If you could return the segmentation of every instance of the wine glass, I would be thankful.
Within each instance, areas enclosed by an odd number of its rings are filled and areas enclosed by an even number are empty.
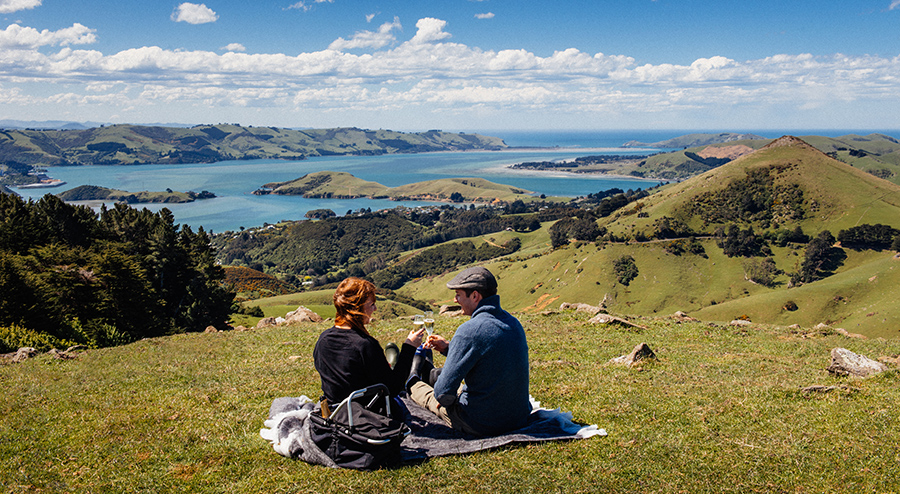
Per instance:
[[[433,334],[434,326],[434,319],[432,311],[426,311],[423,320],[427,334],[430,336]]]

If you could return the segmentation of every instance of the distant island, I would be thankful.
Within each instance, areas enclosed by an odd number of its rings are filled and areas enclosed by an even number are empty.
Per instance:
[[[188,203],[197,200],[216,198],[215,194],[207,191],[196,192],[192,191],[184,192],[178,192],[168,189],[163,192],[155,192],[143,191],[135,193],[91,185],[82,185],[56,195],[64,201],[105,201],[124,202],[129,204],[142,203]]]
[[[55,130],[22,129],[0,130],[0,164],[11,163],[34,166],[113,165],[204,163],[233,160],[268,159],[300,160],[314,156],[355,155],[373,155],[443,151],[500,150],[508,148],[501,138],[473,134],[444,132],[440,130],[412,133],[384,130],[367,130],[354,127],[346,128],[296,130],[273,127],[257,127],[232,124],[200,125],[188,128],[130,125],[124,124],[85,129]]]
[[[506,185],[494,183],[481,178],[447,178],[409,184],[390,188],[376,182],[365,181],[345,172],[322,171],[308,174],[292,181],[267,183],[252,193],[258,195],[272,194],[301,196],[305,198],[339,198],[344,199],[365,198],[380,199],[491,203],[497,201],[513,202],[517,199],[535,200],[532,191]]]

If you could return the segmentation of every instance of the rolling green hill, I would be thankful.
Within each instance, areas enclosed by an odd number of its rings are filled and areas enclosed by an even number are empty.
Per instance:
[[[660,316],[682,310],[706,320],[725,321],[743,317],[762,323],[811,325],[827,323],[870,336],[896,337],[900,319],[899,285],[900,261],[892,251],[837,249],[844,257],[831,275],[791,289],[791,274],[799,270],[804,260],[804,244],[769,245],[769,255],[756,257],[727,256],[711,234],[718,227],[732,224],[772,233],[798,227],[813,236],[826,229],[836,235],[839,231],[865,224],[884,224],[900,228],[900,187],[833,159],[796,138],[787,137],[772,142],[763,149],[643,199],[598,222],[613,242],[574,242],[555,250],[548,247],[546,228],[530,233],[517,233],[523,245],[519,252],[484,264],[500,278],[500,293],[507,308],[539,312],[566,302],[604,304],[611,313]],[[444,286],[454,272],[415,281],[398,290],[408,296],[445,304],[453,295]],[[767,286],[748,280],[752,267],[768,256],[780,272]],[[684,250],[685,239],[658,238],[664,224],[679,224],[694,233],[695,254]],[[751,204],[762,197],[770,200],[766,208],[742,219],[724,220],[721,211],[730,212],[735,204]],[[625,286],[617,277],[613,263],[624,256],[632,256],[638,271],[637,277]]]
[[[201,163],[228,160],[261,159],[282,159],[297,160],[312,156],[356,154],[361,155],[483,149],[497,150],[507,147],[501,139],[473,134],[440,132],[435,130],[419,133],[406,133],[387,130],[369,130],[350,128],[292,130],[273,127],[249,127],[227,124],[179,128],[153,127],[130,125],[117,125],[81,130],[0,130],[0,162],[17,162],[29,165],[75,165],[92,164],[115,165],[153,163]]]
[[[530,191],[506,185],[494,183],[481,178],[447,178],[415,183],[389,188],[376,182],[365,181],[345,172],[322,171],[308,174],[293,181],[267,183],[253,193],[258,194],[298,195],[308,198],[355,198],[364,197],[406,200],[443,201],[489,203],[498,201],[511,202],[518,200],[528,201],[537,200]]]
[[[719,159],[712,157],[718,154],[728,155],[728,151],[740,147],[745,148],[744,152],[760,149],[773,141],[768,139],[747,139],[724,142],[700,142],[705,134],[684,136],[664,142],[670,144],[684,144],[685,149],[651,156],[642,161],[635,163],[624,162],[617,166],[610,167],[608,173],[672,180],[683,180],[715,168],[735,158],[734,157]],[[900,185],[900,141],[892,137],[881,134],[872,134],[865,136],[851,134],[834,138],[819,136],[799,136],[803,141],[834,158],[883,179]]]
[[[307,174],[297,179],[284,182],[274,182],[265,184],[253,194],[262,195],[268,193],[280,195],[297,195],[307,198],[352,198],[367,197],[378,198],[387,196],[388,187],[375,182],[365,181],[345,172],[322,171]]]
[[[614,215],[607,226],[611,231],[628,236],[643,233],[651,236],[655,222],[664,216],[673,218],[684,223],[696,231],[711,233],[715,226],[731,222],[719,220],[709,210],[717,204],[741,193],[741,187],[751,187],[759,184],[740,181],[748,178],[748,171],[758,171],[772,194],[781,194],[769,208],[769,225],[757,220],[757,226],[800,225],[807,233],[828,229],[834,232],[861,224],[896,224],[900,218],[900,186],[896,185],[829,157],[798,138],[784,137],[769,144],[763,149],[686,181],[669,187],[643,201],[638,210],[623,211]],[[790,196],[799,192],[801,197]]]

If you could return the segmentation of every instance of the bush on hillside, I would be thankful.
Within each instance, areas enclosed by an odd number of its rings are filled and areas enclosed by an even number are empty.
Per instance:
[[[734,224],[730,224],[727,229],[723,227],[716,229],[717,245],[722,249],[724,254],[729,257],[752,257],[770,254],[769,248],[765,245],[764,238],[755,234],[752,227],[743,230]]]
[[[745,260],[743,264],[745,279],[757,284],[769,287],[774,286],[776,276],[783,274],[782,270],[778,269],[773,258],[767,257],[762,259],[754,258]]]
[[[865,224],[839,231],[837,238],[842,246],[856,250],[870,249],[877,250],[887,249],[891,247],[894,239],[900,236],[900,231],[887,225],[879,224],[874,225]]]
[[[805,215],[804,206],[804,191],[798,184],[775,184],[775,177],[789,164],[763,168],[748,169],[745,177],[733,181],[720,190],[699,195],[696,200],[684,206],[682,213],[687,216],[699,215],[706,224],[741,222],[746,223],[757,223],[765,229],[772,223],[781,224],[802,219]]]
[[[613,267],[617,277],[618,282],[626,286],[638,276],[638,270],[634,258],[629,255],[625,255],[618,258],[613,261]]]
[[[819,233],[806,247],[804,260],[801,265],[799,273],[792,277],[792,281],[796,280],[803,283],[809,283],[830,276],[834,270],[841,265],[846,256],[842,249],[834,247],[836,240],[830,231],[825,230]]]
[[[678,256],[687,253],[699,256],[704,258],[708,258],[702,243],[692,236],[685,239],[678,239],[662,243],[662,247],[667,253]]]

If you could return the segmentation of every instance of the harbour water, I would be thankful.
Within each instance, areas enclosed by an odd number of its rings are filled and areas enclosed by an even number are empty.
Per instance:
[[[132,192],[174,190],[199,192],[205,190],[213,193],[218,197],[184,204],[159,204],[137,205],[155,211],[165,207],[172,211],[178,223],[215,232],[255,227],[284,220],[302,220],[306,212],[315,209],[330,209],[339,215],[363,208],[379,209],[436,203],[363,199],[306,199],[294,196],[252,195],[253,191],[266,183],[288,181],[316,171],[340,171],[390,187],[441,178],[462,177],[479,177],[495,182],[514,186],[549,196],[577,197],[610,189],[643,189],[657,185],[657,181],[560,172],[510,170],[507,165],[529,161],[547,161],[599,154],[648,154],[659,150],[639,150],[619,147],[626,141],[654,142],[690,133],[681,131],[551,132],[498,132],[484,131],[480,133],[503,137],[513,150],[493,152],[451,152],[373,156],[348,156],[318,157],[300,161],[260,160],[219,162],[210,164],[54,167],[48,169],[48,176],[64,181],[66,185],[52,189],[17,189],[19,194],[27,198],[38,198],[47,193],[56,194],[81,185],[94,185]],[[546,146],[539,149],[523,149],[528,146]]]

